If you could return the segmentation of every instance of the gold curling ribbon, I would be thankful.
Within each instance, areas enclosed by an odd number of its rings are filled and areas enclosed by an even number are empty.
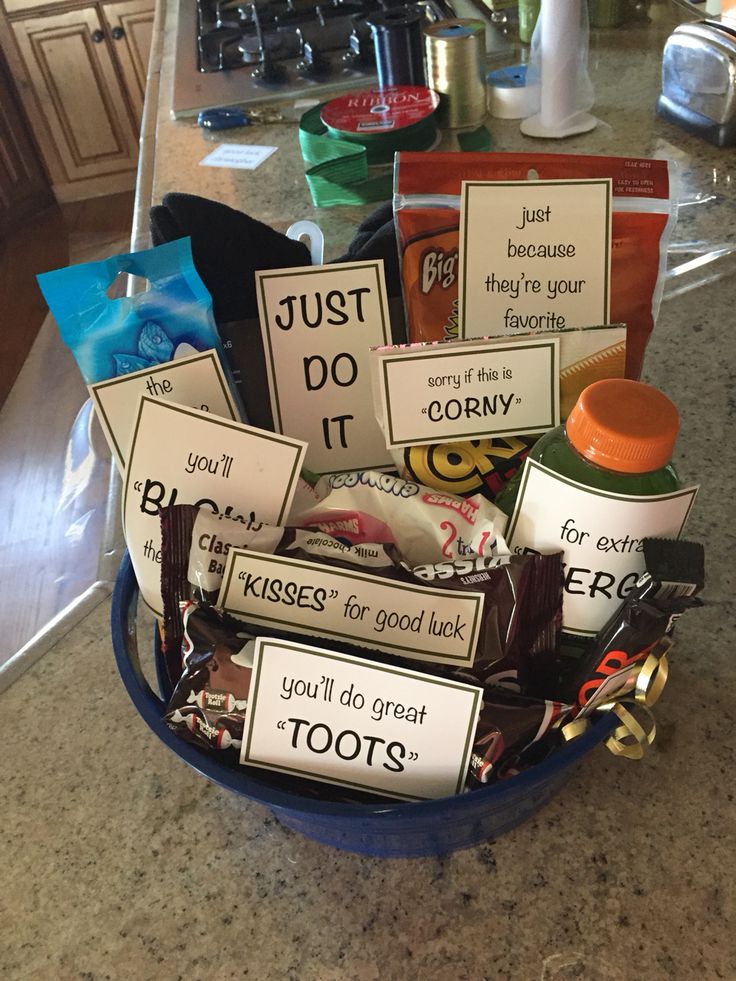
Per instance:
[[[668,677],[668,654],[672,646],[671,638],[662,637],[644,661],[637,675],[632,697],[626,697],[597,706],[597,711],[613,711],[621,722],[605,742],[605,746],[615,755],[631,759],[641,759],[644,755],[646,748],[652,744],[656,735],[656,725],[649,709],[660,697]],[[575,719],[563,726],[561,730],[564,740],[569,741],[584,733],[591,724],[588,717]],[[643,716],[647,724],[643,725],[630,709],[635,709],[638,716]]]
[[[639,710],[647,714],[650,727],[647,731],[629,710],[622,701],[614,705],[612,710],[618,717],[622,724],[615,729],[610,737],[606,740],[605,745],[614,755],[623,756],[629,759],[641,759],[644,755],[646,747],[653,743],[656,733],[656,726],[649,710],[641,706]]]
[[[663,637],[645,660],[637,676],[635,690],[635,698],[638,703],[648,707],[654,705],[662,693],[668,677],[668,660],[667,655],[672,646],[671,638]]]
[[[561,728],[561,732],[565,741],[569,741],[583,734],[590,727],[590,722],[588,718],[583,718],[581,719],[576,719],[568,723]]]

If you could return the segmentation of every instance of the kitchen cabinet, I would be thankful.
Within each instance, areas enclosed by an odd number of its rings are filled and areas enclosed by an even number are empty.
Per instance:
[[[64,2],[33,8],[18,9],[16,0],[11,14],[4,0],[9,30],[1,31],[6,55],[58,200],[64,201],[133,188],[138,154],[138,133],[141,119],[154,12],[151,0],[122,0],[78,6]]]
[[[153,19],[152,0],[119,0],[102,5],[102,10],[113,46],[113,50],[123,76],[125,88],[132,108],[137,132],[140,126],[146,86],[148,63],[152,37]]]

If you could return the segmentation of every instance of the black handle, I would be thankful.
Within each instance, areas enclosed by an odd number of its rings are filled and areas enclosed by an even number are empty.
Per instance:
[[[111,30],[111,35],[114,40],[119,40],[124,37],[125,33],[124,29],[120,26],[116,26]]]
[[[103,31],[98,28],[92,32],[91,37],[92,41],[97,44],[102,43],[105,36]]]

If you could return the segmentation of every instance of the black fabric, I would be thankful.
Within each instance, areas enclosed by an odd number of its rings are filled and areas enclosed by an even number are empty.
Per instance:
[[[190,237],[195,268],[212,297],[214,315],[233,377],[238,386],[248,422],[261,428],[273,430],[264,347],[259,323],[255,279],[255,271],[311,265],[311,256],[306,244],[291,239],[252,217],[220,203],[194,195],[172,192],[165,195],[161,204],[149,209],[150,228],[153,244],[158,245],[184,237]],[[391,202],[380,206],[360,224],[345,254],[334,261],[339,262],[382,259],[384,263],[393,344],[406,341],[398,253]]]
[[[345,254],[334,261],[339,262],[356,261],[364,259],[383,259],[387,292],[390,297],[400,297],[402,293],[401,286],[399,258],[392,203],[386,202],[380,206],[360,224]]]
[[[174,192],[165,195],[161,206],[153,207],[150,212],[151,235],[155,246],[177,238],[190,236],[195,267],[212,297],[215,320],[219,323],[257,317],[258,311],[254,271],[259,270],[303,266],[311,264],[310,252],[303,242],[293,240],[263,223],[229,206],[194,195]]]
[[[259,221],[226,205],[194,195],[172,192],[164,196],[162,204],[150,208],[150,226],[153,244],[157,245],[187,236],[191,238],[195,266],[213,298],[217,322],[242,319],[257,315],[254,274],[256,270],[310,265],[310,252],[304,243],[292,240]],[[360,224],[345,254],[333,261],[342,262],[379,258],[383,260],[388,294],[397,297],[401,295],[400,271],[392,204],[385,201]]]

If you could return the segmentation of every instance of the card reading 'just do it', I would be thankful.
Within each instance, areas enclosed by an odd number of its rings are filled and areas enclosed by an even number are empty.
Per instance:
[[[309,446],[306,466],[317,474],[333,473],[356,469],[380,469],[392,464],[372,409],[368,357],[370,347],[391,343],[390,323],[382,260],[256,272],[260,322],[265,352],[275,430],[306,440]]]
[[[306,449],[304,442],[217,417],[202,411],[142,396],[133,430],[123,493],[123,526],[126,542],[143,600],[159,617],[163,616],[161,593],[161,540],[159,508],[177,503],[194,504],[233,518],[278,525],[284,521],[292,502]]]

